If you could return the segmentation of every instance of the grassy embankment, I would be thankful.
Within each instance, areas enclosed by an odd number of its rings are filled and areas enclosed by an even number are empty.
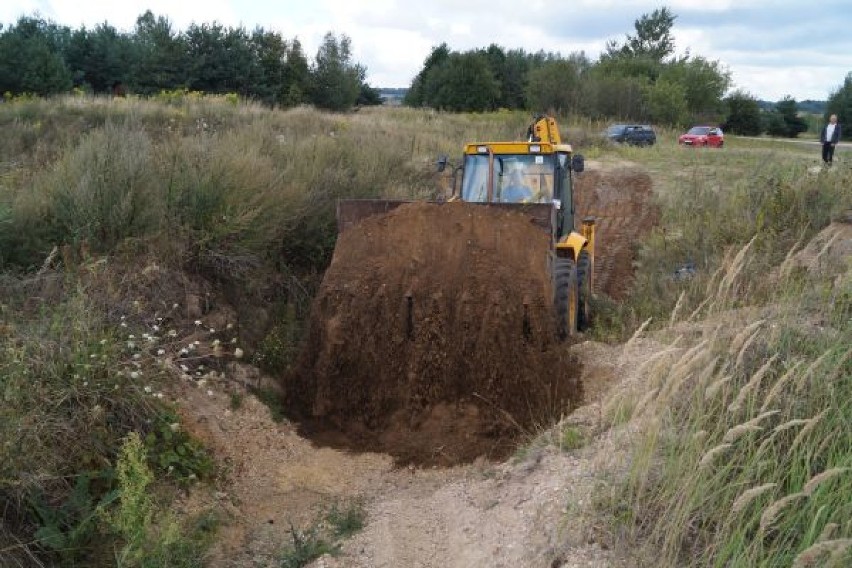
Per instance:
[[[807,243],[833,220],[852,222],[852,169],[844,154],[832,170],[816,170],[819,149],[731,138],[725,151],[680,149],[664,143],[650,151],[620,150],[622,157],[643,163],[653,172],[663,215],[661,226],[646,242],[641,250],[636,286],[627,307],[638,321],[650,317],[661,339],[671,343],[640,370],[642,389],[608,404],[613,417],[640,419],[643,432],[634,451],[629,479],[622,489],[604,498],[628,544],[644,546],[648,558],[663,566],[848,566],[852,561],[852,441],[848,424],[852,415],[852,258],[839,236]],[[673,271],[691,262],[696,272],[686,278],[676,278]]]

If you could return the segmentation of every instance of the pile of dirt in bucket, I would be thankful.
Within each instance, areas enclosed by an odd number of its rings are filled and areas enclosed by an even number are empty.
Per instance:
[[[550,271],[550,236],[522,212],[468,203],[413,203],[367,219],[342,233],[314,304],[308,336],[296,370],[283,380],[287,406],[301,425],[303,433],[319,443],[358,450],[388,452],[401,463],[445,465],[473,460],[482,454],[496,459],[506,455],[519,435],[530,432],[569,411],[581,398],[578,363],[556,339]]]

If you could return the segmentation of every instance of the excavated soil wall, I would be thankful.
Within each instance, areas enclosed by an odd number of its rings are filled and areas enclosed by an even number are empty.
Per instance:
[[[659,222],[659,209],[652,200],[652,180],[646,172],[631,167],[611,171],[589,170],[577,176],[575,184],[575,200],[578,224],[584,216],[593,216],[597,218],[596,239],[595,279],[594,288],[596,293],[603,293],[616,300],[623,300],[629,292],[633,278],[633,263],[638,242],[646,234]]]
[[[581,399],[578,364],[556,340],[549,264],[550,236],[522,213],[469,203],[416,203],[367,219],[340,235],[332,261],[314,303],[309,334],[296,371],[284,380],[287,404],[301,422],[304,433],[321,443],[390,453],[401,463],[448,464],[469,461],[481,455],[504,457],[519,433],[528,432],[570,410]]]

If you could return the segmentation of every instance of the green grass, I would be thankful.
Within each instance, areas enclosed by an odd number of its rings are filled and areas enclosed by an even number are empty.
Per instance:
[[[308,530],[300,531],[291,526],[290,533],[291,540],[283,549],[280,555],[280,568],[301,568],[324,554],[337,555],[340,551],[342,540],[350,537],[361,530],[364,524],[366,514],[360,502],[351,501],[347,502],[333,503],[324,515],[323,519],[318,519]]]

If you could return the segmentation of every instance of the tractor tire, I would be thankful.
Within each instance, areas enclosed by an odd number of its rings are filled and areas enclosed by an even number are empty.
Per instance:
[[[577,269],[573,260],[569,258],[556,258],[554,269],[554,287],[555,293],[554,302],[557,337],[561,342],[576,334],[577,330],[578,302]]]
[[[578,258],[576,269],[577,273],[578,293],[577,327],[579,331],[584,331],[590,327],[591,321],[591,298],[592,292],[591,287],[592,273],[591,259],[588,251],[580,251]]]

